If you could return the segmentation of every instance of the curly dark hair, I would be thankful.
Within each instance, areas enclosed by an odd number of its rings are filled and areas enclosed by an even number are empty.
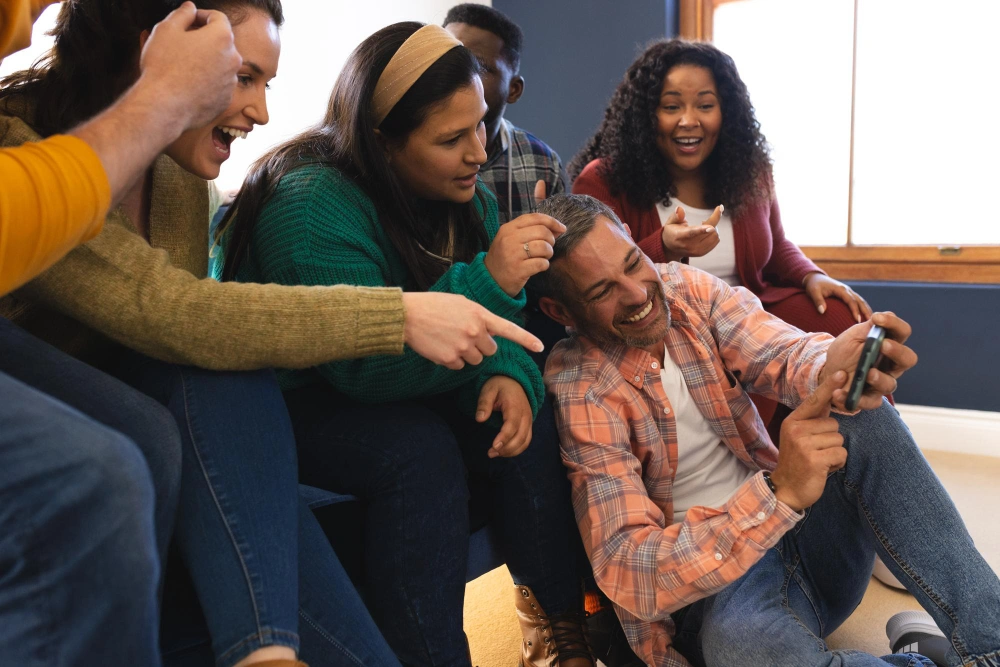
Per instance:
[[[656,116],[664,80],[670,70],[677,65],[694,65],[706,68],[712,73],[719,93],[722,125],[717,144],[706,162],[708,173],[708,200],[713,205],[723,203],[731,210],[770,198],[772,184],[769,148],[761,131],[746,86],[740,77],[733,59],[710,44],[674,39],[655,42],[630,66],[611,99],[600,128],[569,164],[568,173],[573,180],[594,159],[603,158],[602,173],[615,197],[623,194],[636,206],[647,207],[660,203],[668,204],[676,192],[664,158],[656,146]]]

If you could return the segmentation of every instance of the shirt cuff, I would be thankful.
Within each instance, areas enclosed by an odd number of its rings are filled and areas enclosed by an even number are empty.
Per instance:
[[[758,472],[740,488],[729,503],[729,514],[747,538],[754,542],[764,549],[774,546],[783,535],[804,517],[803,513],[796,512],[786,504],[778,501],[763,478],[763,472]]]

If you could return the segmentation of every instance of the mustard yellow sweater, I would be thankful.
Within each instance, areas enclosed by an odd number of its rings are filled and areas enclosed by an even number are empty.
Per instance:
[[[109,350],[109,340],[165,361],[212,369],[245,370],[268,367],[305,368],[331,361],[380,354],[402,354],[404,314],[400,289],[344,286],[307,287],[216,282],[206,276],[210,207],[208,183],[187,173],[164,155],[153,165],[153,184],[148,244],[121,209],[112,210],[101,233],[10,296],[0,300],[0,316],[8,317],[34,334],[87,361],[99,361]],[[0,115],[0,148],[18,146],[41,138],[18,117]]]

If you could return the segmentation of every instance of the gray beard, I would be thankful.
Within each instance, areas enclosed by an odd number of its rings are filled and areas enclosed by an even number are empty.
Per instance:
[[[618,334],[592,328],[588,325],[576,325],[578,333],[601,345],[611,346],[624,344],[629,347],[640,348],[645,348],[662,341],[670,325],[669,308],[665,298],[661,298],[661,304],[662,308],[661,315],[666,321],[665,325],[661,331],[644,336],[638,336],[628,335],[617,330]],[[585,318],[577,316],[577,322],[584,322]]]

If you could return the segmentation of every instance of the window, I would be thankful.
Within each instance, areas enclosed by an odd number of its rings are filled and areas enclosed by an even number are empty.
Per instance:
[[[991,32],[1000,22],[1000,2],[972,0],[959,12],[940,2],[905,0],[683,0],[680,21],[684,37],[710,38],[734,59],[750,91],[764,134],[772,145],[776,186],[786,233],[826,268],[844,279],[892,279],[1000,283],[1000,216],[989,200],[1000,174],[995,157],[1000,151],[1000,128],[994,119],[1000,96],[992,82],[994,64],[1000,61],[1000,46]]]

